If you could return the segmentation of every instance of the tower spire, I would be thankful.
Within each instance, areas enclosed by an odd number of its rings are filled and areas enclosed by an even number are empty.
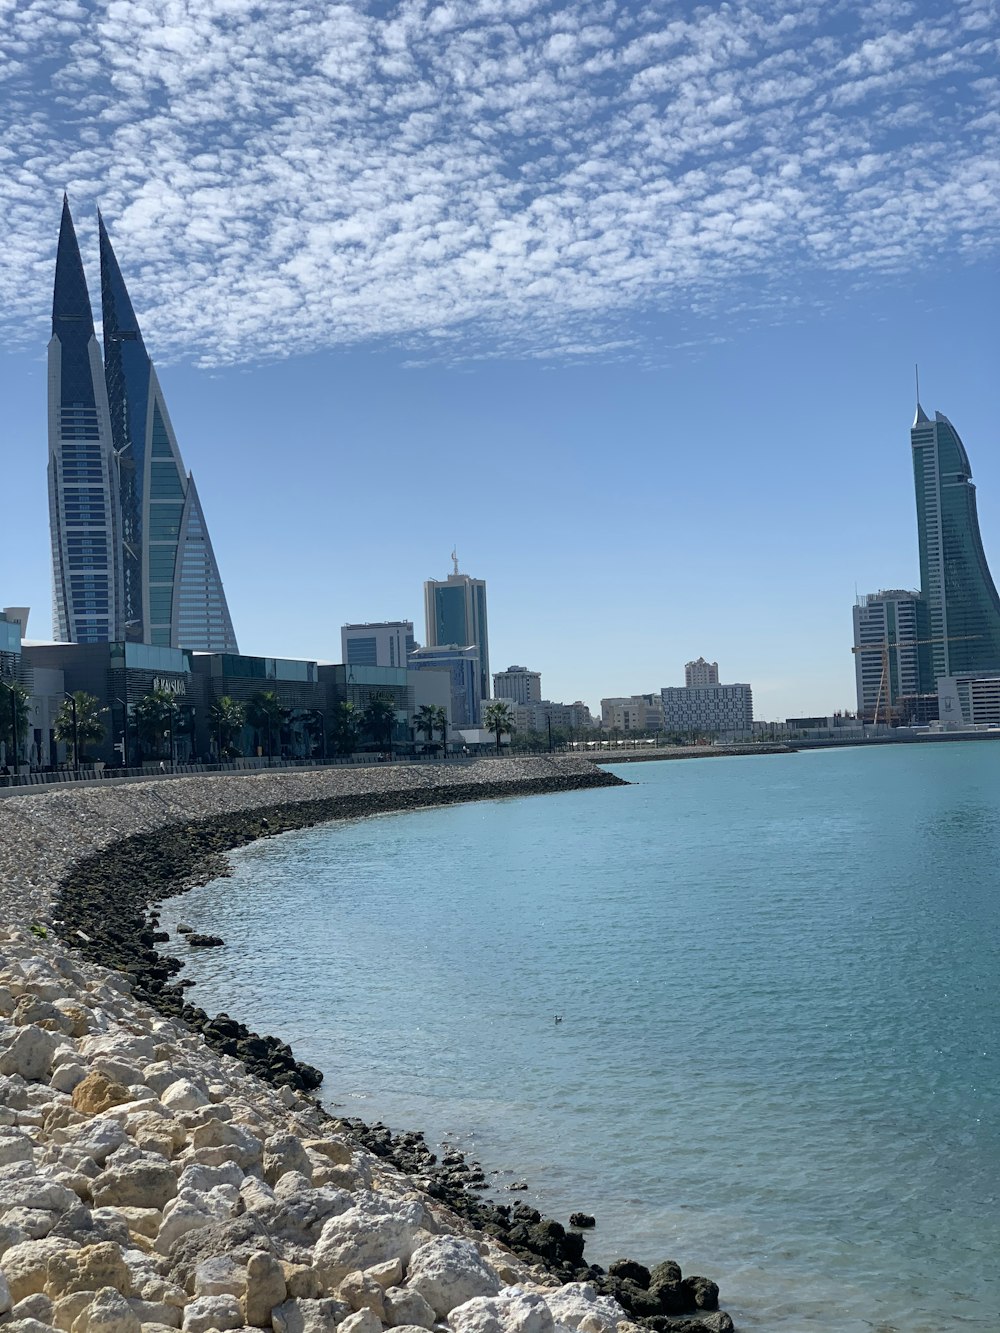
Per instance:
[[[138,341],[142,346],[142,337],[135,312],[102,216],[98,209],[103,328],[105,355],[107,359],[111,343],[117,340]]]
[[[67,196],[64,192],[53,293],[52,326],[53,335],[70,333],[83,336],[79,339],[85,345],[94,332],[93,316],[79,247]]]
[[[457,546],[455,546],[451,554],[451,558],[454,566],[453,571],[455,575],[459,575],[459,563],[457,555]]]

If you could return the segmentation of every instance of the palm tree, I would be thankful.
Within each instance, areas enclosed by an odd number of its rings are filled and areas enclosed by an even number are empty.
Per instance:
[[[13,760],[14,773],[18,772],[19,754],[28,734],[29,722],[28,691],[19,683],[13,679],[9,681],[0,681],[0,738],[5,744],[8,758]]]
[[[376,743],[391,753],[392,743],[392,733],[396,718],[396,709],[394,701],[388,698],[376,696],[369,701],[363,716],[363,724],[371,733]]]
[[[225,694],[212,702],[210,712],[216,732],[219,761],[239,753],[233,745],[233,740],[243,729],[246,719],[246,710],[244,704]]]
[[[69,744],[73,753],[73,764],[78,768],[83,759],[85,747],[88,743],[99,743],[107,732],[100,715],[107,710],[102,707],[98,698],[84,691],[74,691],[70,698],[64,699],[56,717],[53,729],[56,739]]]
[[[447,757],[447,734],[449,721],[447,709],[441,705],[432,706],[435,717],[435,726],[441,731],[442,751],[442,757]]]
[[[429,744],[433,739],[433,734],[438,724],[436,705],[422,705],[414,717],[414,728],[416,732],[423,733]]]
[[[267,740],[267,752],[268,762],[271,762],[273,750],[272,741],[272,731],[275,725],[280,724],[284,711],[274,690],[256,691],[249,701],[246,708],[246,717],[255,730],[256,747],[260,749],[260,733],[266,730]]]
[[[133,709],[133,717],[141,747],[146,746],[152,751],[154,757],[163,757],[166,738],[171,737],[170,756],[171,764],[174,758],[172,741],[173,727],[179,713],[179,706],[176,695],[164,689],[155,689],[136,704]]]
[[[358,720],[356,707],[352,701],[341,701],[337,706],[334,714],[332,730],[333,742],[336,752],[341,755],[351,754],[356,746],[358,730]]]
[[[494,732],[496,739],[496,751],[499,756],[501,752],[501,735],[505,732],[510,733],[513,729],[513,715],[509,705],[501,700],[495,700],[486,706],[483,711],[483,722],[487,729]]]

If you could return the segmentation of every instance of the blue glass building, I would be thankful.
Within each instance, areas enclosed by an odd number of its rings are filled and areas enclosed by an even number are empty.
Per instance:
[[[94,643],[120,638],[122,623],[122,551],[118,477],[105,381],[85,276],[68,200],[64,196],[56,263],[52,315],[52,334],[48,347],[48,415],[49,449],[48,476],[53,572],[53,636],[59,641]]]
[[[459,573],[457,556],[453,553],[454,571],[444,581],[428,580],[424,583],[426,639],[426,647],[475,646],[478,656],[476,693],[480,700],[490,699],[491,679],[489,665],[488,628],[485,581]],[[469,725],[478,725],[478,717]]]
[[[979,527],[975,490],[968,454],[952,423],[940,412],[931,420],[918,405],[911,433],[917,512],[922,601],[926,603],[930,642],[924,649],[922,671],[924,692],[935,692],[939,678],[970,673],[979,674],[1000,672],[1000,600],[986,560]]]
[[[203,511],[192,475],[186,473],[154,367],[147,353],[129,294],[103,221],[99,216],[105,373],[112,435],[118,468],[122,538],[122,593],[125,636],[128,640],[214,652],[238,653],[236,638]]]

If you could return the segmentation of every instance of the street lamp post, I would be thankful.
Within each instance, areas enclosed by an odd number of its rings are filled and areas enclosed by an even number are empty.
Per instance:
[[[122,697],[115,696],[115,701],[121,705],[123,710],[123,737],[122,766],[127,769],[129,758],[128,706],[127,703]]]
[[[74,771],[78,775],[80,770],[79,747],[79,735],[77,701],[74,694],[64,691],[64,697],[70,702],[72,715],[73,729]]]
[[[321,760],[325,763],[327,756],[327,747],[325,723],[325,711],[318,709],[313,709],[315,715],[319,718],[321,731],[320,740]]]
[[[547,712],[546,717],[548,736],[548,750],[550,754],[553,752],[552,727],[551,720],[551,713]]]

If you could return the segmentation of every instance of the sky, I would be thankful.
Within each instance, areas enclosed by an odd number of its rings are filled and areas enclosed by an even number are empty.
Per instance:
[[[423,639],[422,580],[447,575],[455,547],[463,572],[487,579],[492,669],[516,663],[541,671],[545,697],[589,702],[681,684],[687,659],[718,660],[722,681],[750,681],[761,720],[854,707],[851,609],[856,594],[919,583],[909,435],[918,362],[923,407],[949,416],[970,451],[986,554],[1000,574],[1000,488],[997,259],[1000,248],[1000,20],[994,0],[765,0],[717,5],[509,0],[337,4],[295,0],[0,0],[0,389],[1,605],[31,604],[30,638],[50,631],[45,350],[62,191],[67,189],[99,318],[96,207],[101,206],[189,469],[195,474],[243,652],[339,661],[342,622],[412,618]]]

